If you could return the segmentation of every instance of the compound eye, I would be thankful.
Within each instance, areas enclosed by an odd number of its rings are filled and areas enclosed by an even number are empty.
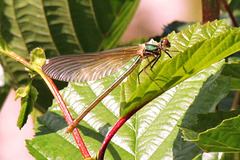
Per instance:
[[[171,47],[169,40],[166,38],[165,38],[161,40],[161,46],[164,47]]]

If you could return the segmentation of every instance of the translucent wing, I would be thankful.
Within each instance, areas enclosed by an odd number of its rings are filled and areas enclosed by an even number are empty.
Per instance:
[[[135,46],[118,48],[96,53],[67,55],[55,57],[47,60],[46,61],[42,68],[44,73],[50,77],[50,78],[59,80],[64,81],[70,81],[79,82],[96,80],[102,78],[111,74],[119,69],[123,68],[134,56],[138,55],[142,55],[144,47],[144,45],[138,45],[140,46]]]

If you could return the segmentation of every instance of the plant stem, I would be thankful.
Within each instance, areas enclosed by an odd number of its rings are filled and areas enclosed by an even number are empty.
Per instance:
[[[99,154],[98,160],[103,160],[104,156],[104,154],[108,145],[112,138],[115,134],[120,128],[130,117],[129,118],[125,117],[127,118],[122,118],[118,120],[114,126],[107,135],[104,140],[100,149]]]
[[[65,103],[56,86],[51,79],[52,78],[47,77],[41,70],[40,74],[42,78],[43,78],[45,82],[48,86],[57,102],[66,120],[68,125],[70,125],[73,121],[73,119]],[[77,128],[75,128],[72,133],[74,137],[77,144],[78,145],[84,159],[88,158],[92,158],[91,157],[85,145]]]
[[[21,63],[25,66],[30,69],[32,68],[30,63],[26,60],[21,57],[13,52],[9,52],[2,50],[0,52],[16,60]]]
[[[238,91],[236,91],[233,102],[231,109],[232,110],[236,110],[239,104],[240,94],[240,92]]]
[[[126,116],[119,119],[110,131],[105,138],[100,149],[98,157],[98,160],[103,160],[106,149],[108,145],[112,138],[121,127],[128,119],[132,117],[132,115],[133,115],[144,106],[146,105],[144,104],[142,104],[142,105],[128,113]],[[148,103],[147,101],[146,103]]]
[[[224,5],[224,7],[228,13],[231,19],[234,26],[237,27],[238,27],[238,24],[230,9],[228,5],[225,0],[222,0],[222,2]]]

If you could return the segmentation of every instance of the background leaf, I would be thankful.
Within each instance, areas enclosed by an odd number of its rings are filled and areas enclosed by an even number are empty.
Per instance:
[[[195,143],[203,149],[204,151],[209,152],[239,152],[239,147],[238,142],[239,136],[239,116],[238,116],[240,111],[236,110],[238,111],[233,111],[228,113],[220,112],[215,113],[206,115],[202,115],[198,117],[199,119],[198,124],[194,126],[191,127],[191,129],[184,129],[183,127],[184,134],[185,132],[186,139]],[[207,127],[206,125],[206,120],[208,123]],[[195,135],[196,137],[193,136]]]
[[[231,77],[231,89],[236,90],[240,90],[240,74],[239,76],[240,70],[240,61],[238,60],[236,61],[232,61],[226,64],[222,73],[222,75]]]
[[[31,112],[33,110],[34,104],[37,98],[38,93],[36,89],[32,85],[32,79],[30,79],[27,86],[25,87],[20,87],[15,93],[15,99],[19,99],[17,98],[21,97],[21,110],[18,118],[17,125],[19,128],[20,129],[24,126],[27,121],[28,116]]]

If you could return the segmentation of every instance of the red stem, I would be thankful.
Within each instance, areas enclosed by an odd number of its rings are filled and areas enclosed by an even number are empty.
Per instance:
[[[145,105],[144,103],[143,105],[142,105],[137,108],[133,110],[128,114],[126,116],[119,119],[110,131],[105,138],[100,149],[99,153],[98,160],[103,160],[104,156],[104,154],[108,145],[112,138],[125,122],[133,115]]]
[[[73,119],[65,103],[56,86],[53,82],[49,77],[45,76],[50,85],[52,89],[52,93],[56,100],[63,114],[68,125],[70,125],[73,121]],[[77,128],[75,128],[72,133],[77,144],[81,152],[84,159],[91,158],[91,157],[85,145]]]
[[[100,149],[99,154],[98,160],[103,160],[104,156],[104,154],[108,145],[112,138],[115,134],[120,128],[120,127],[129,119],[124,117],[120,119],[117,121],[117,122],[107,135],[104,140]]]
[[[222,0],[222,2],[224,5],[224,7],[228,13],[231,19],[234,26],[237,27],[238,27],[238,24],[230,9],[228,5],[225,0]]]

